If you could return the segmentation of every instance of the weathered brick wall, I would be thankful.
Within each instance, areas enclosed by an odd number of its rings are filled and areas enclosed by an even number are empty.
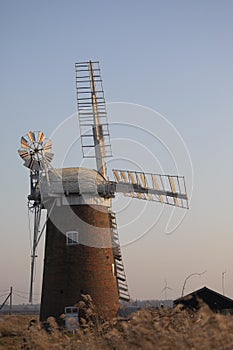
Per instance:
[[[80,293],[86,293],[91,295],[99,313],[103,317],[110,318],[116,315],[119,305],[118,291],[115,277],[112,271],[113,257],[111,245],[111,234],[108,211],[106,207],[93,205],[70,206],[55,207],[52,215],[47,224],[44,267],[41,309],[40,317],[42,321],[51,316],[59,317],[64,311],[64,306],[70,306],[81,300]],[[79,235],[79,245],[66,245],[66,239],[65,232],[73,230],[78,231]],[[71,212],[71,208],[76,217]]]

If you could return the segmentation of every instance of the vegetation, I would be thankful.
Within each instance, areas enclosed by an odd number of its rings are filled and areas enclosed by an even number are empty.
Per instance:
[[[179,306],[173,309],[169,308],[161,308],[157,310],[151,308],[145,308],[135,313],[128,322],[126,321],[114,319],[107,322],[99,321],[91,308],[86,308],[85,313],[86,319],[81,318],[81,324],[76,334],[71,334],[64,330],[60,329],[53,318],[48,319],[52,331],[48,332],[42,328],[38,321],[28,327],[29,322],[33,316],[2,316],[0,323],[0,349],[3,350],[54,350],[105,350],[109,349],[114,350],[151,350],[162,349],[182,350],[191,349],[206,350],[210,349],[225,350],[233,349],[233,316],[226,316],[215,314],[207,308],[204,304],[198,312],[194,313],[181,310]]]

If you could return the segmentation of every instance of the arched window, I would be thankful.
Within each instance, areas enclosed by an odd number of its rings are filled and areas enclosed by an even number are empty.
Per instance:
[[[77,245],[78,243],[78,232],[76,231],[67,231],[66,234],[66,244],[69,245]]]

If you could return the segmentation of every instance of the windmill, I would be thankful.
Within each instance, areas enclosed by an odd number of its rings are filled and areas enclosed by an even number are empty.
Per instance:
[[[90,294],[96,306],[98,314],[108,318],[115,316],[119,307],[119,300],[129,301],[129,294],[117,230],[116,215],[112,210],[111,203],[116,193],[144,200],[154,201],[184,208],[188,208],[188,202],[184,177],[180,176],[161,175],[136,171],[113,169],[114,180],[110,181],[107,176],[107,169],[105,159],[112,156],[108,121],[99,62],[93,61],[76,63],[76,84],[78,115],[83,158],[95,158],[97,170],[78,167],[70,168],[54,169],[51,163],[53,156],[50,141],[39,143],[41,132],[38,133],[37,143],[30,139],[32,132],[27,133],[32,145],[24,142],[25,137],[20,140],[22,148],[19,152],[31,172],[31,176],[34,180],[29,198],[33,206],[39,213],[43,207],[47,209],[45,252],[40,319],[44,320],[51,315],[57,317],[64,312],[64,307],[76,304],[81,298],[81,294]],[[34,236],[35,252],[43,229],[39,232],[39,221],[40,214],[35,215]],[[36,260],[34,251],[32,260]],[[38,150],[40,150],[40,157],[38,160]]]

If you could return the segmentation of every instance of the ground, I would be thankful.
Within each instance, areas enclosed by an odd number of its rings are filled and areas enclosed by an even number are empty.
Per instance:
[[[42,329],[39,322],[34,322],[28,330],[29,321],[34,317],[30,316],[1,316],[0,327],[0,350],[56,350],[105,350],[109,349],[114,350],[166,350],[170,349],[173,350],[209,350],[229,350],[233,349],[233,316],[226,316],[215,314],[204,304],[201,309],[195,313],[181,310],[179,306],[173,309],[169,308],[153,309],[143,309],[135,313],[130,320],[127,321],[114,319],[111,321],[106,322],[98,320],[92,310],[87,310],[88,318],[86,321],[82,318],[80,327],[76,334],[70,334],[63,330],[60,330],[53,318],[49,319],[52,331],[49,333]]]

